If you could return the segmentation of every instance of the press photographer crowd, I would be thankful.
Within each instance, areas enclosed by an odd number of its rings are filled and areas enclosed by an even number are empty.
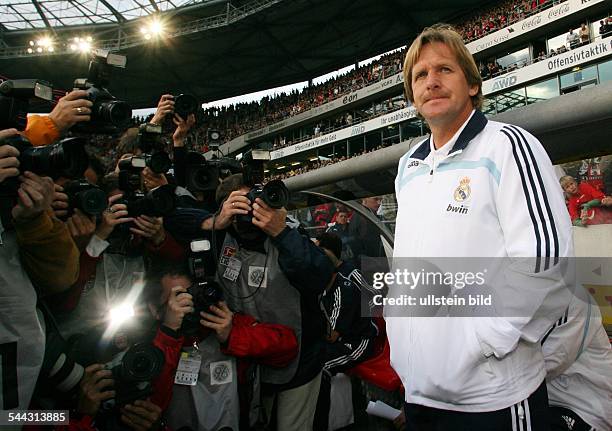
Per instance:
[[[0,278],[0,354],[2,358],[2,411],[67,411],[66,424],[53,427],[65,430],[171,430],[309,429],[316,419],[318,429],[327,429],[331,375],[349,369],[372,354],[378,330],[372,319],[361,317],[359,286],[362,281],[354,266],[340,260],[342,244],[338,235],[324,234],[315,244],[287,213],[289,192],[281,181],[264,182],[264,164],[270,153],[256,150],[246,153],[241,162],[222,158],[206,162],[200,153],[187,152],[183,142],[196,121],[198,103],[191,95],[162,95],[154,118],[122,136],[115,167],[108,173],[90,148],[105,133],[118,133],[131,124],[131,107],[105,90],[111,72],[120,55],[93,55],[87,78],[75,80],[75,89],[61,98],[48,115],[27,115],[32,105],[51,101],[51,84],[37,79],[4,81],[0,86],[1,273]],[[172,154],[165,152],[164,131],[171,130]]]

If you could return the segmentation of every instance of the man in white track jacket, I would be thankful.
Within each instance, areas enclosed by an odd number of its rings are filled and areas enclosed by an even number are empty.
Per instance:
[[[427,122],[432,132],[430,137],[413,148],[400,159],[395,186],[399,208],[395,236],[394,267],[401,267],[406,258],[453,258],[454,266],[461,269],[461,258],[486,258],[498,266],[495,280],[489,287],[493,302],[492,312],[478,317],[409,317],[387,306],[385,310],[392,365],[402,380],[405,390],[405,407],[408,430],[548,430],[548,406],[545,379],[546,372],[540,342],[547,331],[567,308],[570,296],[564,277],[568,257],[573,255],[571,228],[560,187],[547,154],[537,139],[519,127],[490,121],[478,110],[482,103],[481,79],[473,59],[457,33],[448,26],[436,25],[423,31],[408,50],[404,66],[404,83],[407,96]]]

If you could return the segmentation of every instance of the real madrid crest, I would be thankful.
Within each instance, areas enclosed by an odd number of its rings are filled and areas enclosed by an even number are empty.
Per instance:
[[[454,194],[454,200],[458,202],[462,202],[470,198],[471,193],[470,182],[471,181],[469,177],[463,177],[460,181],[459,186],[455,189]]]

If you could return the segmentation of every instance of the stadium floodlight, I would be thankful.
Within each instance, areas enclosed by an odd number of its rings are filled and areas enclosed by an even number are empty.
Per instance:
[[[73,43],[70,44],[69,47],[71,51],[79,51],[83,53],[87,53],[92,50],[92,45],[93,39],[90,35],[86,37],[76,37],[72,38]]]
[[[33,53],[33,49],[32,48],[28,48],[27,51],[30,55],[31,54]]]
[[[150,40],[154,37],[161,37],[164,32],[164,25],[162,21],[158,18],[154,18],[143,26],[140,30],[145,40]]]

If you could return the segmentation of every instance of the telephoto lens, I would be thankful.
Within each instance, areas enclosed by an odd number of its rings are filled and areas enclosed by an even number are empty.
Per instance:
[[[279,209],[288,205],[290,196],[289,191],[281,180],[273,180],[264,185],[260,197],[266,204],[275,209]]]
[[[124,101],[118,100],[112,96],[109,92],[104,89],[93,86],[87,89],[88,99],[93,102],[90,125],[93,127],[110,127],[122,129],[128,126],[130,122],[132,114],[132,109],[128,103]]]
[[[28,146],[28,142],[22,142],[14,146],[21,152],[19,158],[21,172],[30,171],[38,175],[44,176],[48,176],[54,179],[62,177],[69,178],[77,178],[82,177],[88,166],[89,162],[85,147],[86,140],[79,137],[67,138],[57,143],[52,145],[36,147]]]

